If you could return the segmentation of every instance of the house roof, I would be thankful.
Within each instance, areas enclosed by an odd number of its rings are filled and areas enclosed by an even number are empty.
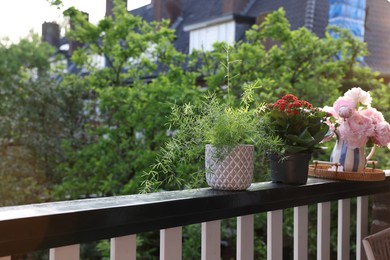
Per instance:
[[[256,17],[261,14],[271,12],[283,7],[286,13],[286,17],[291,25],[291,29],[294,30],[304,26],[307,18],[306,13],[307,0],[264,0],[260,1],[255,1],[253,5],[249,10],[247,14],[249,16],[254,16]],[[322,37],[324,36],[324,32],[328,22],[328,7],[329,9],[328,1],[316,1],[314,7],[313,31],[317,36]]]
[[[246,6],[240,11],[235,13],[245,17],[250,17],[255,18],[261,15],[278,9],[283,6],[287,17],[293,30],[300,28],[309,22],[312,24],[312,32],[320,37],[324,36],[325,29],[328,24],[329,1],[292,0],[248,0]],[[365,60],[368,65],[373,69],[381,72],[390,75],[390,34],[390,4],[388,1],[366,0],[367,12],[365,34],[365,41],[367,42],[369,53]],[[180,51],[184,53],[189,53],[189,31],[184,30],[200,24],[219,19],[227,14],[223,12],[223,0],[182,0],[181,4],[182,14],[172,26],[176,31],[177,38],[174,42],[175,47]],[[133,15],[139,15],[149,22],[153,20],[153,4],[149,5],[130,11]],[[244,32],[236,32],[239,36],[238,41],[244,37]],[[313,9],[310,16],[308,8],[311,3]],[[248,27],[240,27],[244,31]]]
[[[189,53],[189,33],[188,28],[214,21],[233,14],[229,14],[223,13],[223,0],[182,0],[182,11],[179,22],[177,22],[175,28],[177,37],[174,43],[175,47],[180,51],[185,53]],[[286,17],[289,21],[292,29],[297,29],[305,25],[305,8],[307,0],[261,0],[249,0],[246,6],[240,11],[234,14],[236,18],[243,17],[252,18],[252,23],[258,15],[271,12],[283,6],[286,11]],[[313,30],[319,37],[323,37],[328,18],[328,1],[317,1],[315,7],[315,17],[313,26]],[[141,16],[145,20],[149,22],[153,20],[153,5],[151,4],[129,11],[134,15]],[[237,31],[239,36],[238,41],[244,37],[244,32]],[[239,29],[246,30],[248,27],[239,27]]]
[[[182,0],[182,12],[177,22],[173,24],[173,28],[176,32],[176,40],[173,42],[177,50],[184,53],[189,53],[189,32],[184,30],[184,26],[206,20],[216,18],[222,15],[222,0]],[[153,20],[153,6],[154,5],[150,4],[131,11],[130,11],[133,15],[137,15],[142,17],[149,22]]]
[[[216,24],[228,22],[233,20],[237,22],[242,23],[252,24],[255,22],[255,18],[253,17],[246,16],[234,14],[227,14],[229,15],[224,15],[211,19],[209,19],[186,25],[183,26],[184,31],[189,31],[197,29],[202,28]]]
[[[145,21],[150,22],[154,21],[153,20],[153,9],[152,4],[147,4],[149,5],[146,5],[136,9],[130,11],[130,13],[136,16],[138,16],[142,17]]]

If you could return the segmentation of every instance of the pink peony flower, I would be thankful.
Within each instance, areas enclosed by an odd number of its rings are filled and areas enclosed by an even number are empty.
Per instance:
[[[384,147],[390,145],[390,127],[389,123],[385,122],[381,122],[377,124],[375,128],[375,132],[373,138],[373,142],[379,146]]]
[[[335,114],[334,108],[329,106],[325,106],[321,109],[324,111],[328,113],[332,114],[333,117]]]
[[[369,137],[374,135],[375,128],[370,118],[362,115],[358,113],[354,113],[351,117],[344,121],[344,123],[339,126],[338,130],[341,138],[345,140],[347,144],[350,148],[357,148],[365,145]]]
[[[351,117],[354,111],[351,108],[343,106],[343,108],[342,106],[339,110],[339,116],[343,118],[347,118]]]
[[[371,118],[373,124],[377,124],[385,121],[383,114],[376,109],[371,107],[364,109],[359,110],[359,112],[360,114],[365,116]]]
[[[335,114],[334,116],[337,117],[342,117],[344,116],[340,115],[340,111],[343,115],[348,115],[350,110],[351,115],[348,116],[350,116],[352,115],[352,111],[354,111],[356,109],[357,105],[358,104],[356,100],[351,98],[345,97],[339,97],[335,102],[333,106],[333,107]]]
[[[330,112],[334,117],[327,122],[331,130],[337,133],[338,137],[344,139],[349,148],[353,149],[364,146],[370,140],[376,145],[384,147],[386,146],[390,148],[390,126],[381,112],[371,106],[372,99],[370,93],[365,91],[360,88],[352,88],[345,93],[344,96],[340,97],[334,102],[333,107],[324,107],[325,111]]]
[[[372,99],[369,93],[365,91],[360,88],[356,88],[356,87],[347,91],[344,95],[344,97],[350,98],[354,100],[358,103],[361,103],[366,106],[370,106],[372,101]]]

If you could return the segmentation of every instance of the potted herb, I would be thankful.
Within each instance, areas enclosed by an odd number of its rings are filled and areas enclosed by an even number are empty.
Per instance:
[[[270,153],[271,178],[273,182],[277,182],[289,184],[304,184],[307,182],[308,170],[308,165],[313,151],[321,148],[318,146],[328,132],[329,127],[326,123],[328,113],[318,108],[314,108],[309,102],[302,100],[291,94],[287,94],[272,104],[267,105],[266,109],[262,114],[261,120],[269,136],[277,137],[280,141],[279,151]]]
[[[208,185],[215,189],[230,190],[244,190],[250,186],[253,176],[253,164],[254,144],[263,140],[259,129],[255,111],[249,109],[249,106],[244,104],[237,108],[218,101],[214,95],[210,95],[200,104],[187,104],[183,106],[174,106],[169,120],[173,137],[162,150],[157,161],[153,166],[151,171],[144,175],[146,179],[143,184],[146,190],[159,188],[170,183],[183,183],[184,178],[180,176],[178,164],[190,164],[195,161],[201,160],[205,162],[205,167],[194,171],[193,179],[190,186],[201,186],[206,176]]]

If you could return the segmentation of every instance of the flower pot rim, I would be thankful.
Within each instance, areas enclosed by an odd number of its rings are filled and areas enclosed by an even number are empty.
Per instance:
[[[256,146],[252,144],[236,144],[238,145],[234,146],[235,147],[241,146],[242,147],[247,147]],[[209,143],[207,144],[206,145],[206,146],[210,146],[214,147],[214,145]]]

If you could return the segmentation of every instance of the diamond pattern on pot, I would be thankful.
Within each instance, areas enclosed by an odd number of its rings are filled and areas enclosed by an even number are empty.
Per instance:
[[[240,145],[236,147],[225,157],[223,161],[219,161],[215,159],[215,148],[211,145],[206,145],[206,159],[205,163],[206,169],[206,178],[208,185],[215,189],[226,190],[245,190],[251,185],[253,178],[253,165],[254,145]]]

